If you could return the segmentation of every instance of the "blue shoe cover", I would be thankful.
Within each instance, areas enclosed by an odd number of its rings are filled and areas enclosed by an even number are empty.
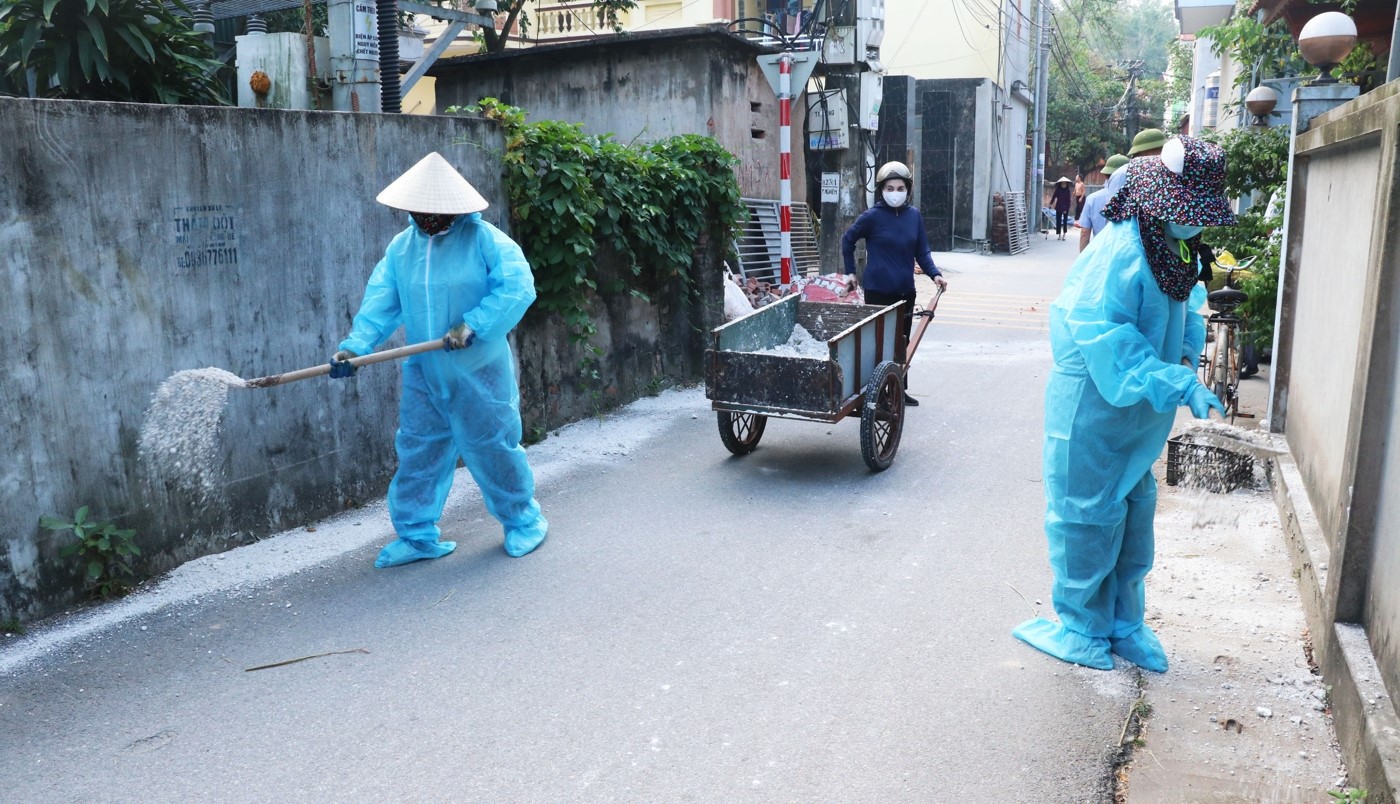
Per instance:
[[[455,542],[431,542],[399,538],[384,547],[375,561],[375,568],[394,567],[422,560],[439,558],[453,552],[456,546]]]
[[[1126,637],[1111,640],[1111,651],[1145,670],[1163,673],[1169,668],[1164,649],[1155,634],[1145,625],[1143,625]]]
[[[1023,623],[1013,630],[1013,636],[1050,655],[1067,662],[1101,670],[1113,670],[1113,662],[1108,638],[1089,637],[1072,631],[1057,623],[1053,623],[1043,618],[1037,618]]]
[[[521,557],[535,550],[546,539],[548,528],[548,521],[541,515],[534,524],[524,528],[511,529],[506,532],[504,547],[505,551],[512,557]]]

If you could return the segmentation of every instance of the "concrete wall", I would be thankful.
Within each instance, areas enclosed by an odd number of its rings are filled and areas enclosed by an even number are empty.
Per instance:
[[[153,390],[177,370],[216,366],[250,378],[321,363],[348,330],[369,273],[391,237],[405,226],[403,215],[372,202],[376,192],[429,151],[442,151],[492,203],[486,219],[507,227],[496,157],[503,144],[495,123],[472,119],[0,99],[0,277],[0,314],[11,328],[0,364],[0,511],[0,618],[34,619],[74,600],[80,585],[75,561],[57,555],[66,540],[37,527],[41,515],[65,515],[86,504],[100,517],[136,529],[151,572],[307,521],[383,493],[395,465],[391,438],[396,425],[399,369],[395,363],[368,367],[353,381],[310,380],[265,390],[235,390],[229,397],[224,427],[226,504],[201,511],[186,495],[151,480],[136,456],[136,441]],[[710,246],[692,271],[699,291],[662,286],[655,308],[631,298],[599,300],[602,379],[589,382],[565,334],[534,310],[515,335],[528,433],[629,400],[664,377],[697,377],[698,335],[716,320],[718,256]]]
[[[1273,464],[1275,486],[1293,548],[1316,654],[1331,690],[1335,724],[1355,786],[1370,790],[1368,801],[1392,802],[1400,798],[1400,720],[1394,702],[1400,693],[1400,171],[1400,84],[1393,83],[1312,119],[1295,137],[1286,220],[1287,231],[1275,348],[1270,428],[1285,435],[1291,454]],[[1317,104],[1349,91],[1345,86],[1300,88],[1300,121]]]
[[[488,96],[524,108],[530,120],[561,120],[581,124],[585,132],[598,135],[612,133],[619,142],[649,141],[680,134],[711,135],[740,160],[737,175],[744,196],[775,199],[779,196],[779,116],[776,96],[757,64],[757,56],[768,51],[716,28],[703,28],[598,38],[585,42],[507,51],[503,53],[441,61],[429,71],[437,78],[438,109],[470,105]],[[803,95],[793,101],[792,151],[800,156],[806,137]],[[792,183],[799,201],[807,182],[802,158],[792,159]]]

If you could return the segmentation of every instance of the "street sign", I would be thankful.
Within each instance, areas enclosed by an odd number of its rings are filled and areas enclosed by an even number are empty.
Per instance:
[[[824,172],[821,176],[821,203],[837,203],[839,200],[839,182],[840,174],[835,172]]]
[[[818,61],[817,54],[810,52],[804,53],[776,54],[761,55],[756,58],[775,95],[779,95],[779,60],[786,54],[791,60],[791,73],[790,77],[793,98],[805,91],[806,84]]]

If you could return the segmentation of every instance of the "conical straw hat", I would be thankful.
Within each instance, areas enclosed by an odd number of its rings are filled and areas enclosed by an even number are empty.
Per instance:
[[[390,184],[375,199],[380,203],[402,211],[437,214],[464,214],[482,211],[490,205],[438,152],[432,152]]]

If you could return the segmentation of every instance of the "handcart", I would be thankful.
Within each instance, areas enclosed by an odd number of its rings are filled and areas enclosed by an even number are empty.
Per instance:
[[[752,453],[761,439],[769,417],[833,423],[848,417],[860,418],[862,457],[872,471],[882,471],[892,464],[900,442],[905,414],[904,375],[942,295],[941,287],[927,309],[910,312],[902,304],[880,306],[809,302],[793,295],[711,331],[714,344],[706,353],[706,394],[716,412],[721,440],[733,455]],[[799,324],[827,346],[827,358],[764,353],[786,344]],[[903,333],[902,314],[920,318],[907,344]]]

